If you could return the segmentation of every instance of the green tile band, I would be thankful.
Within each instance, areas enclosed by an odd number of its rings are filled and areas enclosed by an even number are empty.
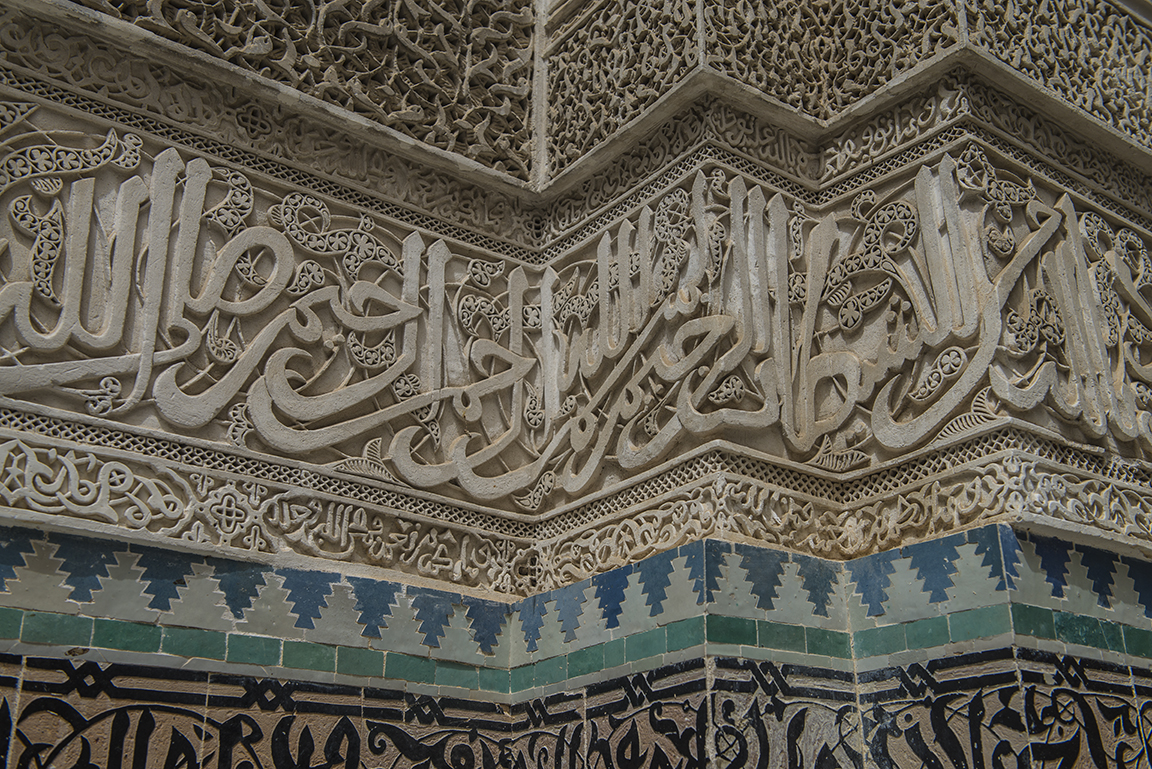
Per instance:
[[[192,658],[201,658],[219,660],[225,659],[227,644],[227,637],[225,633],[214,631],[186,628],[163,628],[161,651],[167,654]]]
[[[233,633],[228,635],[227,650],[227,662],[267,666],[279,664],[280,660],[281,643],[280,639],[260,636],[253,636]]]

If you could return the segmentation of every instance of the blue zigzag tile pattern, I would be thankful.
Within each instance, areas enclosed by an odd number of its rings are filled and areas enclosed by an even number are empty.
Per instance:
[[[1096,611],[1100,620],[1134,616],[1152,619],[1152,562],[1049,535],[1015,531],[1007,525],[990,525],[842,563],[748,544],[707,540],[685,545],[568,586],[512,602],[359,575],[269,565],[19,528],[0,528],[0,606],[61,613],[104,612],[94,615],[137,622],[149,615],[157,625],[245,633],[258,615],[264,628],[283,628],[287,639],[349,644],[476,665],[520,665],[711,614],[847,633],[930,618],[1006,601],[1008,592],[1019,592],[1021,602],[1067,612]],[[101,593],[128,573],[135,585]]]

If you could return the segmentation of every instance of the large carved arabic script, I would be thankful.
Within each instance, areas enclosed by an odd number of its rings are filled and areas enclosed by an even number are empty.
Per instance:
[[[977,143],[962,144],[887,186],[858,193],[843,204],[819,212],[712,161],[545,268],[522,265],[340,207],[305,190],[284,188],[121,131],[84,133],[58,129],[29,104],[5,103],[0,166],[0,394],[268,453],[297,457],[347,473],[467,498],[511,510],[543,512],[714,438],[836,473],[862,468],[933,442],[942,445],[1013,417],[1136,456],[1152,447],[1152,267],[1143,235],[1053,189],[1010,173]]]

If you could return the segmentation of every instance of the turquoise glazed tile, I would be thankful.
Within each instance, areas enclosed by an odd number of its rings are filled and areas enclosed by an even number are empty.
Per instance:
[[[948,644],[950,639],[947,617],[942,616],[913,621],[904,625],[907,649],[925,649]]]
[[[174,628],[168,627],[163,629],[161,649],[163,653],[184,657],[222,660],[226,657],[227,643],[227,635],[221,632],[188,628]]]
[[[667,650],[666,635],[665,628],[661,627],[635,634],[625,639],[625,658],[628,663],[661,655]]]
[[[337,649],[336,672],[345,675],[363,676],[377,678],[383,676],[384,660],[384,654],[379,651],[361,648],[342,646]]]
[[[1124,637],[1126,650],[1128,654],[1134,655],[1145,658],[1152,658],[1152,630],[1134,628],[1129,626],[1124,626],[1122,629]]]
[[[448,686],[473,690],[479,689],[478,672],[475,666],[446,661],[438,660],[435,667],[434,682],[440,686]]]
[[[228,662],[253,665],[270,666],[281,664],[281,640],[277,638],[231,633],[228,637],[226,658]]]
[[[842,632],[810,627],[805,629],[807,653],[812,654],[837,658],[850,659],[852,655],[851,644],[851,636],[846,632]]]
[[[625,638],[611,640],[603,645],[604,663],[605,669],[610,669],[622,665],[626,663],[625,648]]]
[[[1011,609],[1014,630],[1018,634],[1038,638],[1056,639],[1053,610],[1045,608],[1013,603]]]
[[[1125,652],[1125,644],[1123,636],[1123,626],[1119,624],[1105,620],[1101,620],[1100,623],[1104,637],[1105,647],[1112,651],[1121,652]]]
[[[854,656],[859,659],[892,654],[907,649],[904,624],[891,625],[867,629],[856,632],[853,637],[853,644]]]
[[[958,642],[996,636],[1012,630],[1010,611],[1007,604],[1000,604],[987,607],[960,612],[948,616],[951,641]]]
[[[156,652],[160,651],[162,630],[159,626],[118,620],[96,619],[92,639],[92,645],[101,648],[141,652]]]
[[[755,620],[738,617],[717,616],[708,614],[706,624],[706,636],[709,643],[755,646],[757,642],[757,628]]]
[[[60,646],[85,647],[90,646],[93,630],[93,619],[63,614],[36,612],[25,612],[20,640],[26,643]]]
[[[569,676],[574,678],[600,672],[604,667],[604,650],[602,645],[598,645],[574,651],[568,655],[568,664]]]
[[[283,646],[281,663],[283,667],[324,672],[334,672],[336,664],[336,647],[307,642],[291,641],[284,641]]]
[[[668,652],[673,652],[703,644],[706,639],[706,616],[700,615],[671,623],[665,627]]]
[[[24,612],[20,609],[8,608],[0,608],[0,639],[19,639]]]
[[[509,693],[511,690],[511,674],[508,669],[500,668],[486,668],[482,667],[478,669],[478,685],[481,690],[502,693]]]
[[[1106,640],[1099,620],[1093,617],[1065,612],[1056,612],[1054,618],[1054,622],[1057,639],[1067,644],[1073,644],[1098,648],[1107,648]]]
[[[426,657],[420,657],[393,652],[388,652],[385,656],[385,663],[384,678],[423,683],[433,683],[435,678],[436,662]]]
[[[567,658],[563,655],[549,659],[541,660],[534,664],[534,685],[538,687],[562,683],[567,679]]]
[[[798,652],[806,652],[806,640],[805,627],[798,625],[790,625],[776,622],[760,621],[758,625],[758,645],[764,648]]]
[[[535,686],[535,679],[534,675],[535,669],[535,664],[529,664],[512,668],[510,671],[510,687],[512,694],[530,689]]]

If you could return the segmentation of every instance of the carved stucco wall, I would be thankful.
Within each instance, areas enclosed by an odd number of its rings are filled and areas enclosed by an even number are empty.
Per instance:
[[[10,571],[56,552],[81,615],[167,627],[149,552],[190,560],[174,585],[213,574],[228,627],[177,611],[198,632],[273,638],[286,668],[292,627],[313,630],[336,583],[378,640],[396,594],[408,596],[425,656],[456,610],[481,650],[448,654],[443,663],[515,671],[559,658],[535,656],[544,616],[556,613],[565,644],[577,644],[584,590],[595,588],[608,643],[629,584],[654,618],[681,557],[686,606],[765,624],[734,604],[711,608],[724,553],[739,554],[758,611],[776,593],[756,570],[781,562],[812,599],[800,649],[834,678],[870,655],[873,611],[822,625],[831,605],[882,605],[891,564],[909,557],[935,603],[964,541],[971,574],[1001,559],[987,596],[1014,589],[1007,543],[1041,530],[1034,571],[1055,586],[1054,552],[1077,552],[1101,607],[1122,564],[1143,597],[1143,551],[1152,546],[1152,170],[1149,9],[1141,4],[622,2],[131,3],[11,2],[0,14],[0,480]],[[148,585],[149,606],[98,613],[76,574]],[[241,598],[279,580],[296,614],[252,630]],[[860,710],[829,751],[852,764],[852,740],[882,766],[874,725]],[[1018,635],[1033,610],[1104,621],[1087,609],[1054,608],[1036,598],[1010,614]],[[68,609],[13,597],[24,627]],[[77,533],[132,544],[69,557]],[[503,622],[520,626],[526,648],[492,646]],[[711,688],[719,654],[743,658],[742,642],[707,653]],[[394,585],[383,603],[357,580]],[[420,684],[385,661],[375,675]],[[383,652],[408,654],[396,629]],[[973,537],[997,523],[996,547]],[[1052,551],[1052,531],[1077,543]],[[345,648],[334,631],[315,642]]]

